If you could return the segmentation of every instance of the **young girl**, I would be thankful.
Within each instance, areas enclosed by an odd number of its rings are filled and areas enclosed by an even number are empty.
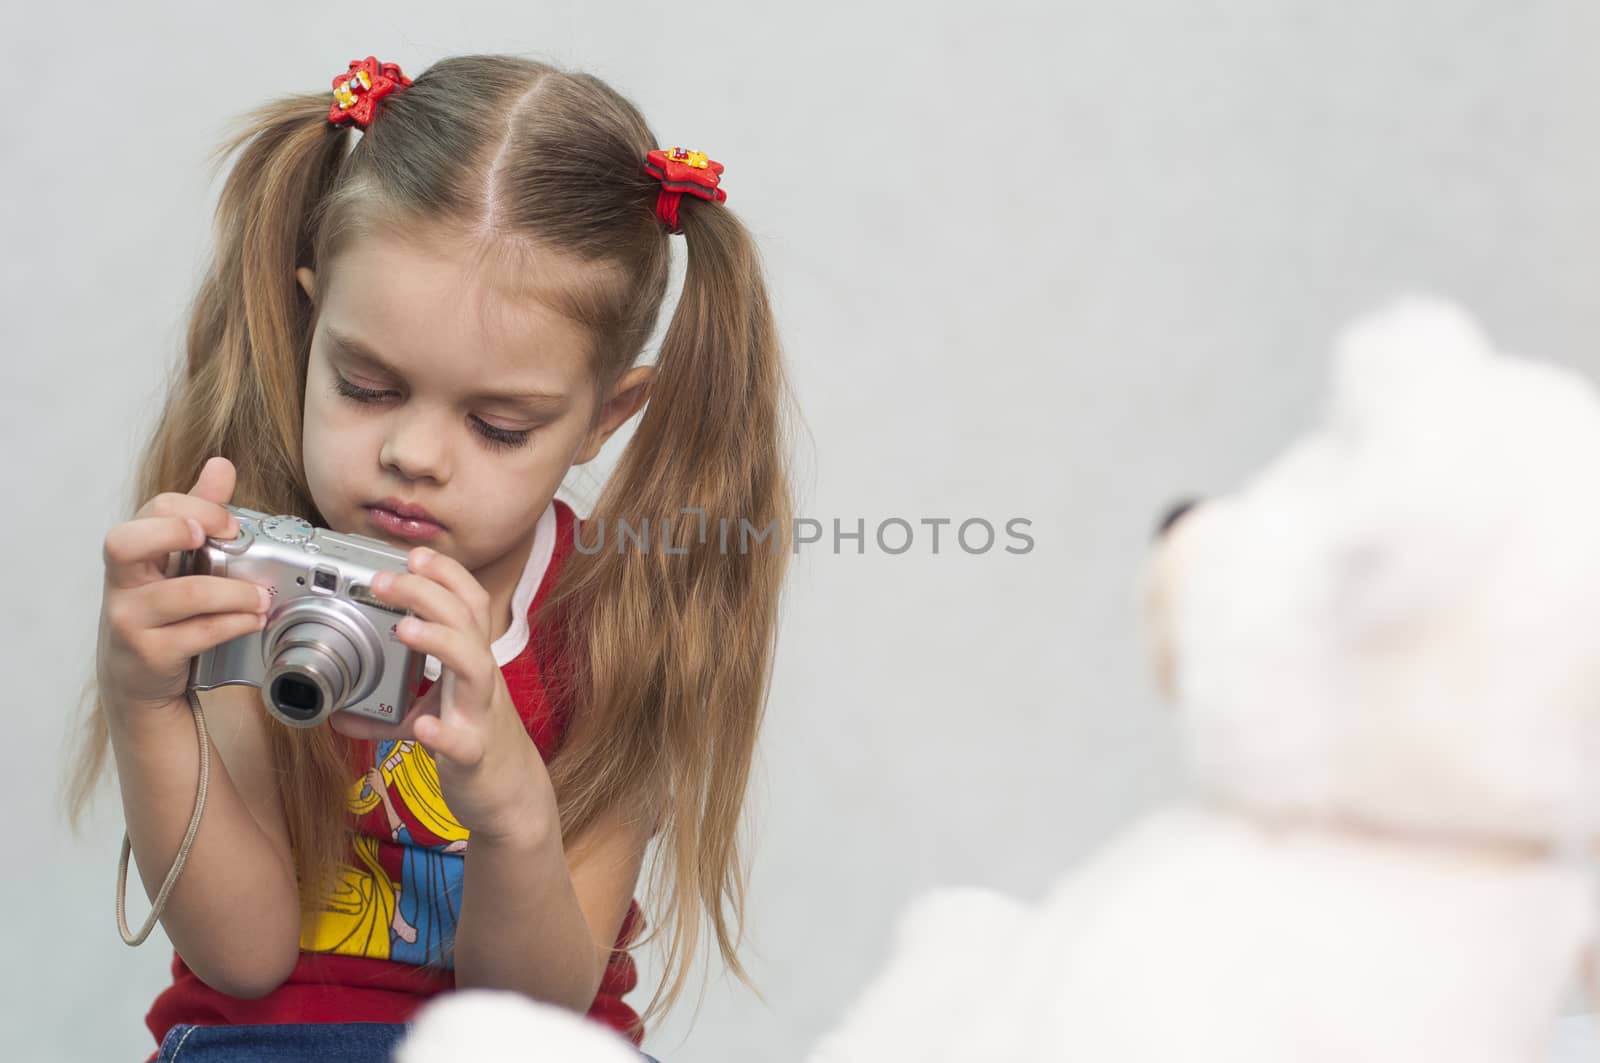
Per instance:
[[[108,533],[95,694],[69,796],[75,826],[112,750],[135,862],[152,898],[173,864],[195,804],[201,752],[185,689],[190,657],[271,623],[271,594],[244,579],[174,574],[173,554],[238,532],[226,502],[409,548],[408,571],[371,590],[410,616],[396,636],[429,659],[423,698],[398,726],[333,713],[324,727],[288,728],[267,715],[255,687],[222,686],[203,697],[211,770],[199,827],[159,918],[175,947],[172,982],[146,1016],[163,1058],[306,1058],[381,1059],[426,998],[457,987],[496,987],[567,1005],[641,1043],[643,1022],[621,998],[637,981],[630,954],[646,923],[633,897],[649,840],[659,842],[649,895],[667,936],[664,977],[643,1017],[671,1008],[699,951],[704,916],[725,964],[749,985],[738,959],[746,870],[735,835],[767,688],[792,516],[782,421],[789,409],[780,350],[751,237],[722,203],[717,162],[659,144],[634,105],[597,79],[513,56],[464,56],[441,61],[413,80],[371,57],[335,79],[335,93],[291,96],[259,109],[223,153],[240,152],[218,203],[217,250],[192,311],[186,357],[139,470],[137,514]],[[571,466],[593,460],[608,437],[642,409],[638,426],[587,522],[554,496]],[[653,367],[632,364],[653,332],[668,281],[671,234],[685,237],[684,288]]]

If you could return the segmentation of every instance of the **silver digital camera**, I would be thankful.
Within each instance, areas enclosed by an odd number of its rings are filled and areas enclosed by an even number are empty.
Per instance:
[[[297,516],[275,515],[227,504],[241,530],[234,540],[209,537],[203,546],[182,552],[178,574],[204,574],[242,578],[266,587],[272,599],[264,629],[222,643],[192,658],[189,685],[199,691],[237,683],[259,687],[267,711],[294,728],[314,726],[339,710],[390,723],[401,721],[413,704],[427,657],[401,643],[394,628],[409,612],[380,601],[370,591],[371,578],[380,571],[406,572],[408,552],[371,537],[317,528]]]

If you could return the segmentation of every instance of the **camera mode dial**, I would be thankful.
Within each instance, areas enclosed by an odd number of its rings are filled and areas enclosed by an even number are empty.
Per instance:
[[[299,545],[308,542],[314,533],[314,528],[307,520],[291,515],[278,515],[264,519],[261,523],[262,531],[270,538],[289,545]]]

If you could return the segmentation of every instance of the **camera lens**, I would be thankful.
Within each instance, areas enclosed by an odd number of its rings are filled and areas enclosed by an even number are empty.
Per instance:
[[[298,719],[307,720],[315,719],[320,713],[322,702],[321,692],[315,684],[293,675],[280,675],[274,683],[271,695],[279,710]]]
[[[261,645],[263,672],[260,686],[267,711],[281,722],[294,727],[312,727],[324,721],[333,713],[360,701],[374,690],[383,677],[383,649],[377,630],[355,606],[338,598],[313,593],[302,596],[280,610],[264,633]]]
[[[276,651],[270,661],[267,677],[272,705],[286,723],[308,726],[317,722],[345,702],[360,684],[362,677],[361,656],[348,635],[331,624],[312,619],[291,624],[276,642]]]

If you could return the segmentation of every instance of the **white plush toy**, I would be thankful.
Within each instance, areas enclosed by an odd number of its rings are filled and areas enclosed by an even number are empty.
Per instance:
[[[419,1009],[411,1028],[392,1054],[393,1063],[628,1063],[641,1063],[642,1057],[627,1041],[598,1023],[569,1009],[533,1000],[518,992],[467,988],[446,994]]]
[[[1237,492],[1193,508],[1161,539],[1141,583],[1147,635],[1158,683],[1177,704],[1193,797],[1148,816],[1067,877],[1037,906],[979,889],[942,890],[917,902],[900,922],[893,960],[810,1056],[810,1063],[1335,1063],[1535,1063],[1546,1058],[1559,1011],[1591,953],[1596,901],[1588,864],[1600,818],[1600,397],[1575,372],[1494,353],[1467,317],[1445,304],[1412,300],[1349,330],[1336,352],[1333,400],[1323,423]],[[466,989],[427,1006],[394,1057],[398,1063],[554,1059],[569,1063],[628,1063],[639,1058],[625,1042],[585,1018],[513,994]]]
[[[899,924],[893,959],[810,1058],[811,1063],[1072,1061],[1076,1063],[1532,1063],[1546,1059],[1558,1017],[1588,962],[1597,911],[1588,857],[1600,829],[1600,396],[1577,372],[1494,352],[1470,318],[1446,303],[1413,298],[1349,329],[1335,351],[1332,399],[1322,423],[1236,492],[1195,506],[1160,539],[1140,584],[1148,648],[1161,688],[1175,704],[1190,778],[1189,799],[1147,815],[1030,906],[984,890],[943,890],[916,903]]]

